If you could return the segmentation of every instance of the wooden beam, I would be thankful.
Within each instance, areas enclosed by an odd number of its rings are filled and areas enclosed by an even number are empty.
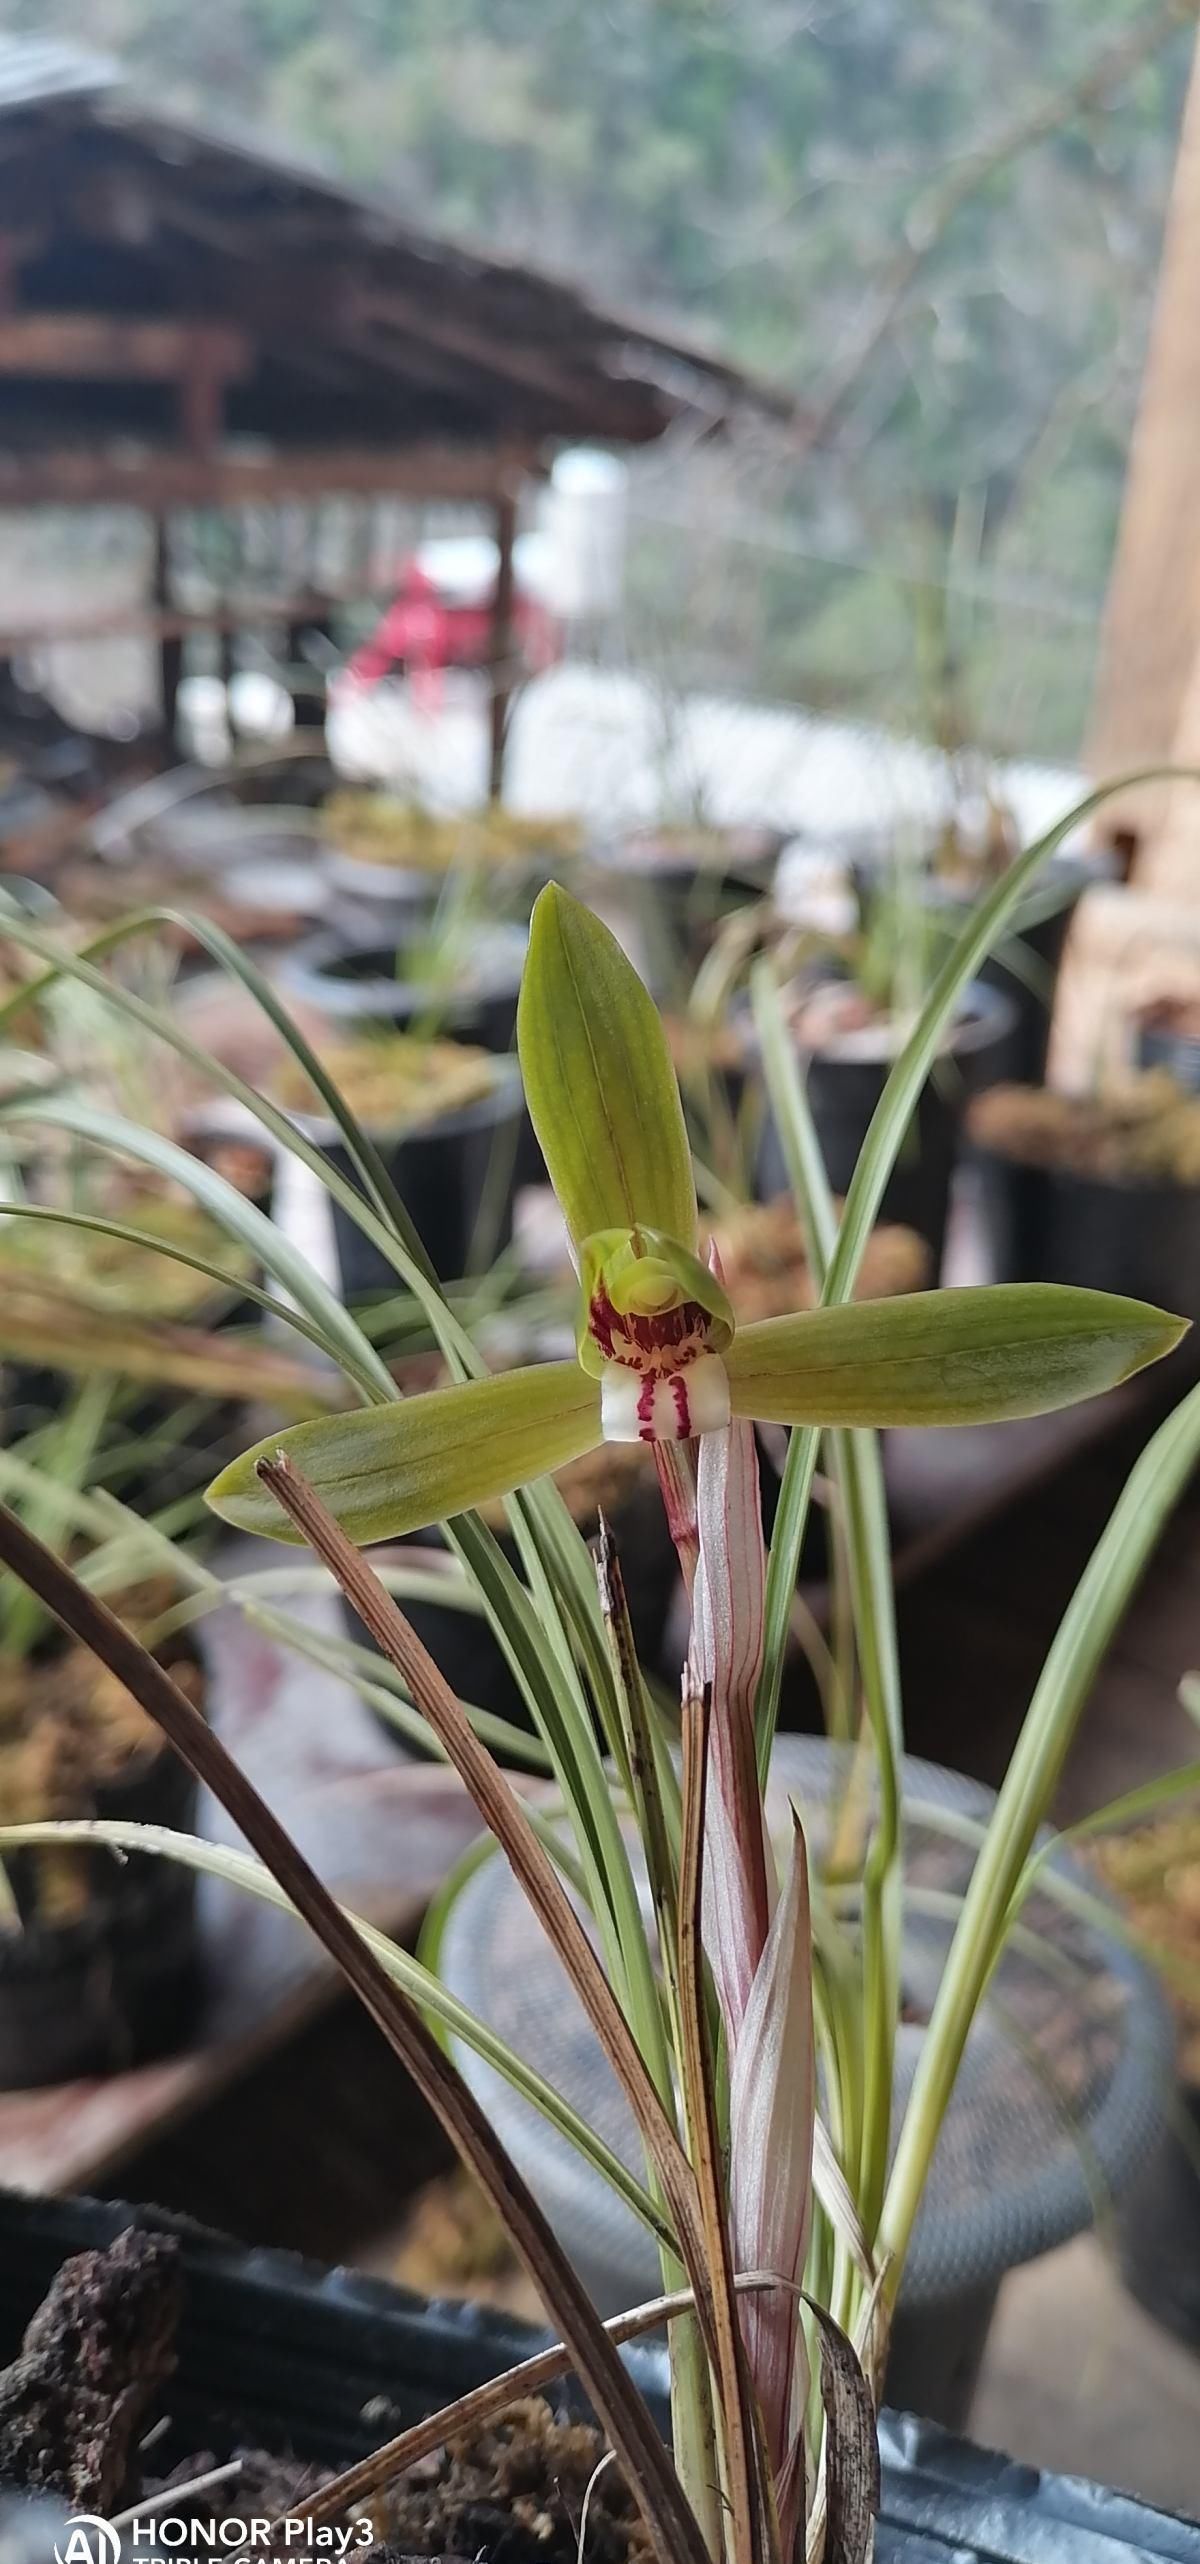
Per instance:
[[[354,304],[355,319],[378,328],[394,327],[417,341],[467,362],[491,379],[511,382],[563,406],[570,415],[599,433],[623,419],[636,407],[642,417],[641,434],[645,434],[646,387],[637,384],[623,395],[620,381],[605,378],[596,339],[577,350],[576,361],[561,361],[544,349],[515,344],[496,328],[477,325],[447,311],[432,292],[428,298],[405,294],[393,286],[362,288]]]
[[[492,503],[515,475],[539,473],[541,466],[537,449],[426,442],[386,449],[344,448],[219,452],[207,458],[180,450],[70,447],[58,451],[0,452],[0,507],[129,505],[155,512],[175,506],[234,506],[292,498],[368,494]]]
[[[250,343],[244,332],[223,324],[119,318],[106,314],[0,313],[0,375],[109,380],[175,381],[188,379],[197,369],[224,382],[248,373],[252,359]]]

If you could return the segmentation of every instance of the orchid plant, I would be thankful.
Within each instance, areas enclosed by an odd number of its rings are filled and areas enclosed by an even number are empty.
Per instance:
[[[402,1400],[370,1342],[262,1215],[164,1140],[65,1097],[10,1103],[9,1119],[45,1120],[177,1174],[286,1291],[256,1295],[339,1366],[359,1405],[270,1435],[214,1483],[213,1508],[233,1524],[308,1544],[350,1598],[385,1659],[382,1676],[456,1766],[541,1919],[632,2106],[646,2157],[638,2180],[524,2061],[409,1954],[340,1913],[214,1739],[21,1525],[0,1510],[0,1556],[112,1664],[223,1799],[257,1858],[134,1825],[86,1829],[220,1874],[301,1912],[335,1956],[498,2204],[566,2345],[486,2391],[493,2405],[575,2363],[634,2487],[662,2564],[789,2564],[797,2553],[857,2564],[869,2545],[874,2488],[871,2423],[906,2246],[969,2025],[1038,1859],[1035,1838],[1097,1660],[1167,1512],[1200,1453],[1200,1392],[1185,1401],[1152,1442],[1063,1622],[966,1895],[902,2125],[891,2127],[903,1904],[899,1681],[875,1427],[1023,1416],[1102,1391],[1172,1349],[1180,1323],[1136,1302],[1047,1286],[939,1293],[851,1306],[856,1268],[897,1148],[958,996],[1072,815],[1008,874],[948,955],[894,1070],[839,1224],[829,1199],[770,971],[754,987],[762,1054],[824,1296],[819,1310],[738,1327],[716,1269],[700,1258],[693,1174],[678,1092],[655,1008],[599,921],[553,886],[535,908],[518,1032],[527,1097],[580,1275],[576,1358],[492,1377],[435,1283],[383,1167],[270,989],[213,928],[202,939],[262,1004],[343,1130],[360,1181],[338,1175],[266,1099],[209,1060],[207,1070],[330,1186],[422,1307],[453,1375],[451,1386]],[[820,1445],[842,1489],[859,1641],[863,1753],[875,1767],[875,1796],[849,1916],[833,1912],[819,1854],[795,1820],[781,1848],[767,1827],[764,1794],[801,1542]],[[615,2326],[600,2328],[537,2209],[427,2025],[491,2059],[622,2195],[659,2243],[664,2296]],[[612,1538],[593,1562],[545,1474],[606,1438],[651,1445],[693,1610],[679,1721],[666,1717],[637,1665]],[[451,1694],[395,1603],[419,1569],[375,1571],[356,1546],[441,1523],[517,1677],[554,1796],[526,1802],[493,1759],[496,1722]],[[671,2320],[672,2458],[666,2458],[612,2346],[647,2321]],[[769,1554],[763,1542],[753,1421],[793,1428]],[[102,988],[115,933],[68,957],[40,927],[15,924],[14,937],[46,966]],[[453,2425],[443,2413],[366,2462],[375,2485]],[[277,1628],[281,1570],[238,1577],[244,1607]],[[524,1582],[470,1508],[505,1497]],[[109,998],[188,1057],[187,1033],[117,985]],[[362,2469],[314,2499],[324,2518],[367,2489]],[[78,1828],[5,1828],[0,1842],[60,1839]]]
[[[517,1031],[526,1095],[580,1275],[576,1357],[305,1424],[252,1449],[213,1483],[209,1502],[238,1529],[306,1534],[336,1572],[346,1567],[328,1523],[358,1542],[392,1538],[511,1491],[604,1440],[651,1444],[693,1606],[692,1637],[684,1683],[681,1775],[631,1660],[616,1558],[602,1539],[600,1586],[618,1674],[619,1725],[608,1740],[640,1833],[658,1931],[666,2057],[654,2108],[679,2113],[687,2211],[663,2257],[665,2286],[683,2269],[697,2294],[701,2340],[675,2361],[675,2437],[687,2490],[714,2552],[792,2554],[805,2527],[826,2520],[837,2424],[812,2397],[801,2305],[811,2306],[828,2379],[879,2375],[885,2332],[878,2247],[826,2132],[818,2133],[808,1861],[798,1821],[780,1873],[765,1823],[754,1714],[763,1653],[766,1569],[752,1421],[830,1429],[993,1420],[1036,1412],[1103,1390],[1172,1348],[1181,1325],[1142,1304],[1055,1286],[1002,1287],[822,1309],[738,1328],[718,1272],[699,1258],[696,1192],[679,1094],[658,1012],[608,928],[554,885],[535,906]],[[815,2188],[843,2256],[836,2294],[856,2338],[804,2291]],[[678,2164],[664,2162],[657,2125],[649,2146],[651,2175],[678,2202]],[[775,2289],[737,2301],[738,2274],[771,2271]],[[582,1850],[590,1812],[582,1792],[567,1805]],[[592,2005],[594,2022],[620,2072],[621,2043]],[[442,1709],[435,1723],[452,1752],[457,1731]],[[702,2256],[687,2245],[698,2217]]]

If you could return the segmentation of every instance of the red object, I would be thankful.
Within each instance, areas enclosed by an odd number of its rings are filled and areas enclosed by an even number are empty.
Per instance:
[[[442,595],[433,579],[412,560],[406,567],[402,586],[371,637],[350,657],[346,674],[359,685],[372,685],[394,672],[432,675],[452,667],[479,668],[488,665],[491,648],[492,600],[450,601]],[[512,617],[515,638],[525,665],[536,670],[552,665],[560,653],[558,625],[543,605],[518,590],[514,597]]]

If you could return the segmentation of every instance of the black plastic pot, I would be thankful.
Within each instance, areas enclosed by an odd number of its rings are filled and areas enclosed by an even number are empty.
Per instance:
[[[166,2469],[205,2450],[224,2460],[238,2449],[261,2448],[341,2467],[357,2461],[393,2433],[528,2356],[547,2336],[485,2307],[429,2302],[385,2282],[319,2266],[283,2252],[246,2248],[157,2210],[99,2201],[34,2199],[0,2192],[0,2360],[15,2357],[25,2327],[68,2255],[110,2244],[130,2225],[178,2234],[185,2287],[178,2365],[169,2384],[170,2423],[154,2461]],[[1120,2495],[993,2456],[928,2423],[890,2412],[881,2417],[882,2499],[875,2549],[881,2564],[1054,2564],[1085,2552],[1094,2564],[1200,2564],[1200,2529]],[[635,2345],[621,2354],[667,2430],[666,2356],[656,2348]],[[34,2535],[23,2548],[4,2547],[21,2564],[40,2564],[47,2552],[37,2505],[26,2509]],[[581,2410],[579,2390],[568,2380],[552,2394],[565,2410]]]
[[[1200,2352],[1200,2086],[1179,2087],[1172,2111],[1119,2207],[1117,2231],[1121,2270],[1128,2288],[1145,2310],[1191,2347]]]
[[[644,978],[661,1000],[672,1003],[684,995],[722,920],[735,910],[762,899],[769,889],[785,835],[766,826],[724,829],[721,852],[699,841],[690,849],[686,834],[639,829],[597,851],[594,858],[594,904],[628,945]]]
[[[25,1923],[21,1932],[0,1935],[0,2090],[21,2089],[125,2070],[179,2048],[190,2028],[200,1990],[194,1873],[146,1854],[132,1853],[121,1865],[101,1848],[86,1854],[89,1900],[79,1920],[56,1925],[35,1919],[35,1849],[7,1854],[5,1866]],[[185,1832],[195,1831],[196,1780],[168,1746],[153,1744],[96,1793],[95,1814],[102,1819],[151,1823]]]
[[[286,961],[279,975],[289,994],[344,1029],[380,1025],[403,1031],[434,1019],[439,1031],[501,1053],[511,1050],[515,1034],[516,1009],[526,944],[523,928],[483,926],[464,937],[461,967],[445,986],[431,984],[427,977],[406,977],[405,955],[418,947],[418,934],[397,929],[385,934],[378,926],[365,938],[331,932],[307,938]]]
[[[510,1240],[524,1106],[516,1062],[500,1065],[492,1092],[462,1111],[400,1135],[372,1134],[441,1281],[459,1279],[481,1257],[489,1263]],[[396,1292],[400,1286],[396,1272],[335,1199],[331,1206],[342,1293],[346,1302]],[[338,1172],[356,1182],[350,1154],[333,1124],[304,1124]]]
[[[1011,1032],[1013,1017],[1008,1001],[996,990],[977,983],[970,988],[953,1044],[925,1085],[881,1205],[880,1217],[912,1228],[929,1246],[935,1278],[940,1271],[945,1241],[951,1182],[958,1154],[963,1111],[972,1094],[992,1080],[993,1063]],[[847,1193],[869,1126],[893,1065],[892,1059],[862,1059],[832,1048],[807,1055],[806,1090],[830,1183],[835,1194]],[[757,1190],[764,1201],[788,1189],[787,1169],[777,1129],[769,1112],[763,1126],[757,1166]]]
[[[1005,1281],[1043,1280],[1095,1288],[1148,1300],[1194,1320],[1200,1318],[1200,1187],[1154,1184],[1134,1185],[1081,1175],[1071,1171],[1023,1165],[992,1150],[977,1151],[980,1189],[994,1278]]]
[[[677,1558],[656,1481],[649,1479],[608,1511],[618,1551],[640,1661],[651,1671],[661,1666],[665,1626],[678,1575]],[[526,1729],[529,1723],[523,1696],[489,1625],[481,1615],[445,1604],[405,1597],[402,1608],[444,1677],[458,1697]],[[406,1547],[440,1548],[440,1535],[433,1529],[380,1555],[385,1563],[404,1564]],[[374,1645],[348,1601],[340,1597],[346,1634],[359,1644]],[[515,1574],[521,1574],[519,1554],[509,1534],[500,1531],[497,1542]],[[397,1731],[381,1712],[381,1723],[394,1738]]]
[[[1098,867],[1078,857],[1062,856],[1051,861],[1038,876],[1035,887],[1001,944],[980,966],[979,980],[1002,993],[1013,1011],[1007,1036],[987,1055],[986,1074],[977,1084],[1006,1081],[1040,1084],[1044,1077],[1058,975],[1074,911],[1085,890],[1102,876]],[[927,886],[928,896],[955,924],[977,901],[932,880]]]

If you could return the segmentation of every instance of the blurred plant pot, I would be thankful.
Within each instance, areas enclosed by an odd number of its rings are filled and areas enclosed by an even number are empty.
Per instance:
[[[5,1868],[21,1913],[23,1929],[0,1935],[0,2089],[14,2090],[119,2072],[175,2051],[186,2041],[198,2001],[201,1980],[193,1872],[146,1854],[132,1853],[120,1864],[103,1848],[69,1852],[74,1874],[86,1877],[86,1901],[80,1913],[59,1921],[39,1912],[39,1883],[46,1852],[34,1847],[7,1854]],[[153,1736],[114,1773],[98,1777],[83,1812],[108,1820],[147,1822],[185,1832],[196,1831],[196,1780],[166,1743]],[[199,1667],[198,1653],[178,1635],[158,1654],[174,1668]]]
[[[959,1151],[961,1126],[966,1104],[980,1083],[990,1082],[991,1065],[1010,1034],[1013,1017],[1008,1000],[998,991],[975,982],[967,992],[962,1014],[937,1069],[926,1082],[882,1200],[880,1217],[913,1230],[928,1246],[935,1280],[941,1270],[952,1178]],[[868,1130],[900,1047],[892,1028],[886,1026],[870,1047],[853,1034],[804,1055],[806,1090],[830,1184],[835,1195],[847,1194]],[[764,1124],[757,1166],[758,1191],[765,1200],[787,1188],[786,1164],[774,1120],[768,1111]]]
[[[686,827],[637,829],[597,850],[594,859],[592,903],[618,933],[645,979],[665,1003],[683,997],[722,920],[731,912],[765,897],[785,838],[782,831],[766,827]]]
[[[1099,868],[1080,856],[1056,856],[1044,867],[999,947],[980,965],[979,981],[999,991],[1009,1002],[1013,1019],[1005,1038],[979,1063],[984,1072],[975,1083],[1010,1081],[1037,1084],[1044,1078],[1057,982],[1066,941],[1075,910],[1085,891],[1101,876]],[[956,923],[977,905],[979,895],[932,878],[926,890],[932,904]]]
[[[1006,2270],[1051,2248],[1092,2223],[1097,2194],[1121,2197],[1157,2125],[1158,2094],[1172,2055],[1172,2030],[1159,1984],[1112,1929],[1072,1915],[1043,1892],[1028,1907],[1028,1924],[1049,1946],[1036,1956],[1011,1943],[970,2033],[906,2263],[887,2377],[887,2398],[957,2428],[965,2420],[998,2288]],[[465,1859],[443,1893],[422,1952],[451,1991],[538,2070],[632,2169],[640,2164],[637,2133],[622,2092],[501,1856],[492,1851]],[[907,2104],[961,1896],[975,1860],[973,1834],[995,1807],[990,1790],[910,1756],[904,1759],[905,1918],[902,1951],[904,2014],[897,2039],[894,2127]],[[631,2211],[485,2060],[454,2038],[451,2051],[604,2314],[650,2291],[657,2267],[651,2242]],[[773,1833],[784,1836],[794,1800],[811,1847],[829,1841],[838,1775],[847,1762],[824,1738],[777,1739],[767,1802]],[[1055,1854],[1056,1867],[1079,1876],[1066,1855]]]
[[[1136,1044],[1136,1065],[1143,1070],[1165,1070],[1179,1087],[1190,1093],[1200,1093],[1200,1028],[1195,1025],[1197,1009],[1192,1007],[1188,1017],[1176,1019],[1144,1020],[1138,1029]]]
[[[1166,2328],[1200,2352],[1200,2086],[1184,2083],[1174,2089],[1171,2117],[1165,2121],[1120,2204],[1117,2219],[1117,2238],[1122,2277],[1139,2304]]]
[[[363,940],[330,932],[313,936],[300,945],[284,964],[280,976],[290,995],[342,1029],[381,1025],[412,1031],[431,1021],[441,1031],[501,1053],[512,1049],[527,936],[520,927],[486,926],[464,932],[447,975],[413,973],[412,962],[422,951],[420,933],[375,934]]]
[[[1080,1174],[1074,1170],[1024,1164],[981,1145],[975,1151],[993,1278],[1003,1281],[1047,1281],[1077,1285],[1148,1300],[1196,1321],[1200,1316],[1200,1187],[1163,1182],[1136,1183]]]
[[[600,1505],[609,1521],[618,1551],[639,1659],[650,1670],[661,1665],[664,1633],[679,1573],[654,1466],[636,1446],[612,1446],[558,1473],[557,1482],[585,1538],[594,1539]],[[527,1730],[529,1718],[519,1686],[484,1616],[446,1603],[403,1598],[400,1606],[457,1696]],[[434,1528],[378,1554],[382,1563],[411,1564],[411,1550],[444,1548],[440,1533]],[[517,1547],[498,1513],[491,1526],[508,1564],[519,1577],[521,1565]],[[374,1644],[343,1596],[342,1613],[347,1634],[359,1644]],[[382,1712],[380,1721],[394,1738],[397,1731]]]
[[[523,1093],[515,1061],[498,1061],[492,1091],[459,1111],[399,1132],[370,1132],[427,1251],[440,1281],[457,1280],[480,1263],[489,1265],[511,1240],[518,1149],[524,1113]],[[394,1268],[334,1198],[331,1207],[342,1294],[347,1303],[369,1296],[393,1295],[403,1287]],[[305,1118],[303,1126],[343,1178],[357,1182],[347,1146],[333,1123]]]

